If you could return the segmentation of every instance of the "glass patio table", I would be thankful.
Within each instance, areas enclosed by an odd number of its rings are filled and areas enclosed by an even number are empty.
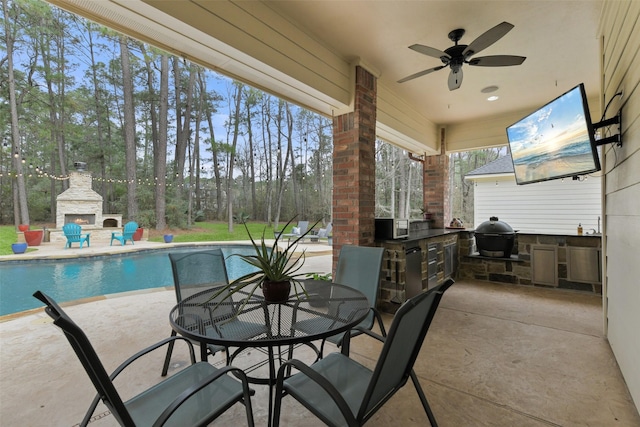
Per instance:
[[[362,321],[370,310],[369,302],[364,294],[350,287],[326,281],[307,280],[300,282],[306,291],[302,293],[299,285],[297,296],[293,284],[291,294],[287,301],[279,303],[267,303],[259,290],[251,296],[244,289],[234,293],[230,291],[213,299],[222,286],[215,286],[184,299],[170,311],[170,321],[172,328],[179,334],[203,344],[212,344],[236,349],[229,356],[230,363],[243,350],[249,348],[264,349],[267,356],[268,374],[266,378],[248,376],[250,382],[269,385],[269,425],[271,421],[273,394],[277,371],[276,365],[291,357],[291,352],[296,344],[305,344],[312,348],[318,357],[319,351],[312,342],[347,331]],[[201,345],[201,350],[206,357],[206,345]],[[288,350],[283,358],[282,346]],[[297,329],[296,324],[305,325]]]

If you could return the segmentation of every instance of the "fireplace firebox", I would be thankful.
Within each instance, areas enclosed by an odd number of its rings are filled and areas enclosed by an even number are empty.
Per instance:
[[[74,223],[82,226],[85,225],[95,225],[96,215],[94,214],[65,214],[65,224],[70,223]]]

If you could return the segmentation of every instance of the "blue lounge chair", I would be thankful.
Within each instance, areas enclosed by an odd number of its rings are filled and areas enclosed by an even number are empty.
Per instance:
[[[90,233],[83,233],[80,225],[73,223],[68,223],[63,226],[63,233],[67,239],[66,248],[71,248],[72,243],[78,242],[81,249],[85,241],[89,247],[90,245]]]
[[[125,225],[122,233],[118,232],[112,232],[111,241],[110,245],[112,245],[114,240],[120,241],[123,246],[125,245],[127,240],[131,241],[132,245],[134,244],[133,237],[134,233],[138,228],[138,224],[132,221],[125,224]]]

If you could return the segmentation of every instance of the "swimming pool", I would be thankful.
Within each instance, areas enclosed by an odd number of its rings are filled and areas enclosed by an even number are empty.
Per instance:
[[[229,279],[233,280],[255,269],[239,257],[229,256],[234,253],[251,254],[255,250],[249,245],[215,245],[160,249],[72,259],[58,259],[0,262],[0,316],[23,311],[43,306],[32,295],[37,290],[43,291],[59,302],[71,301],[89,297],[145,289],[173,286],[173,277],[168,253],[179,253],[216,248],[221,248],[225,257]]]

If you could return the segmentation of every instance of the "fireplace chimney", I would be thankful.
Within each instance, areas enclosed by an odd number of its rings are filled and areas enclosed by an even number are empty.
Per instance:
[[[74,167],[75,167],[77,171],[82,172],[86,171],[86,166],[87,166],[86,162],[74,162]]]

